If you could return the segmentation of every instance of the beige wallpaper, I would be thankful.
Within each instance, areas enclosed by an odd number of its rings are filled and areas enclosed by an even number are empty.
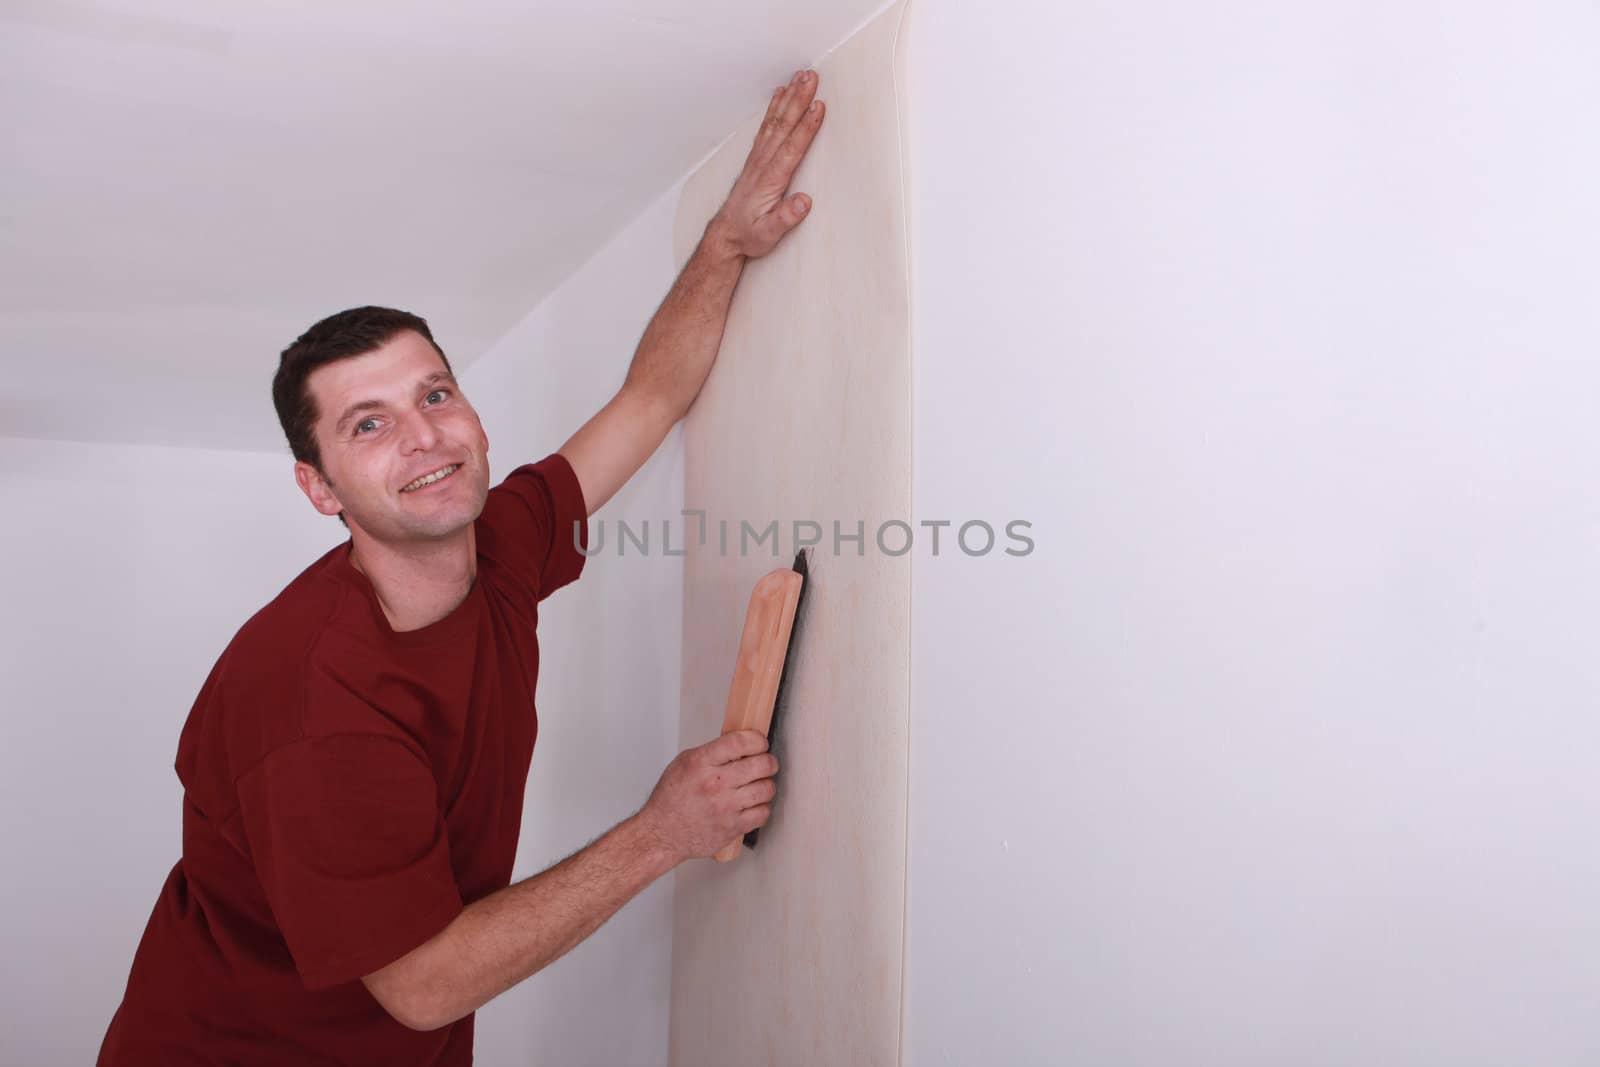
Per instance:
[[[874,542],[882,522],[911,520],[911,348],[898,47],[905,6],[891,7],[816,65],[828,116],[791,188],[812,194],[814,210],[771,256],[749,264],[736,294],[718,363],[685,423],[686,508],[704,510],[704,545],[691,518],[685,576],[681,742],[699,745],[719,732],[747,600],[758,577],[791,561],[798,541],[820,528],[776,751],[782,762],[777,805],[758,847],[727,866],[702,861],[680,867],[676,880],[670,1042],[675,1067],[766,1064],[877,1065],[899,1060],[905,882],[911,554],[889,557]],[[744,162],[760,115],[755,115],[685,184],[674,241],[684,262]],[[884,543],[898,551],[905,535],[889,530]],[[861,544],[834,539],[836,521],[841,535],[865,534]],[[776,519],[778,536],[752,540]],[[742,522],[753,538],[741,546]]]

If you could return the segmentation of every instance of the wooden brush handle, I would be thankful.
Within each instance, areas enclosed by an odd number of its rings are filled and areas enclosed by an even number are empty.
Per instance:
[[[795,613],[804,579],[796,570],[784,568],[770,572],[757,582],[751,596],[729,693],[722,733],[753,728],[766,736],[770,728],[778,687],[782,676]],[[742,846],[742,835],[714,854],[718,862],[727,862],[737,858]]]

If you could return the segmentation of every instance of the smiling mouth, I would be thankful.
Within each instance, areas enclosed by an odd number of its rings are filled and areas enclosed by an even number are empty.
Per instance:
[[[401,492],[411,492],[436,483],[445,479],[459,469],[460,464],[453,464],[439,469],[418,479],[402,488]]]

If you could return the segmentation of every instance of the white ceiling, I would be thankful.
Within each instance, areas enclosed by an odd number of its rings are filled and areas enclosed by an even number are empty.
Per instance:
[[[0,115],[8,132],[0,162],[0,220],[6,252],[0,266],[0,435],[285,451],[268,391],[279,351],[320,316],[368,302],[406,308],[426,317],[459,371],[484,352],[572,270],[708,152],[777,85],[855,31],[885,0],[634,0],[460,0],[451,6],[408,0],[243,3],[238,0],[5,0],[0,6]]]

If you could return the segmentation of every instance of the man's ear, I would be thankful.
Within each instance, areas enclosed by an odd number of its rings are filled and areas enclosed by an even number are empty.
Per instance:
[[[342,505],[334,494],[331,486],[317,469],[310,464],[297,460],[294,469],[296,482],[317,510],[322,514],[331,516],[339,514],[342,510]]]

